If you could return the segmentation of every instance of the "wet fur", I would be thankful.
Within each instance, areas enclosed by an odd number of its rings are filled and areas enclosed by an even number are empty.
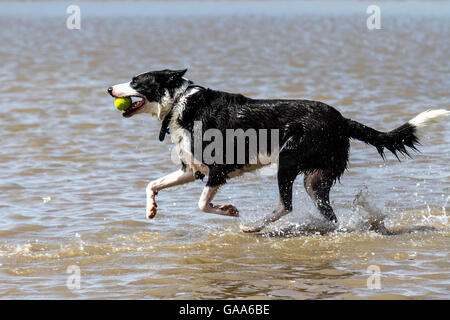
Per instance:
[[[392,152],[397,158],[399,154],[410,155],[408,149],[415,150],[420,141],[416,131],[432,118],[449,114],[444,110],[437,110],[438,114],[430,113],[421,115],[389,132],[381,132],[344,117],[334,108],[322,102],[306,100],[266,99],[253,99],[243,95],[214,90],[195,85],[183,77],[186,70],[176,71],[168,70],[147,73],[134,77],[130,84],[132,88],[144,96],[151,103],[155,102],[161,106],[165,98],[160,139],[161,141],[169,131],[175,144],[180,143],[182,136],[175,136],[180,129],[192,136],[195,121],[201,121],[203,133],[209,129],[219,129],[226,138],[226,129],[275,129],[279,130],[279,150],[275,150],[270,144],[270,133],[268,134],[269,156],[271,152],[276,152],[275,158],[278,158],[278,171],[277,175],[280,200],[280,207],[265,219],[260,226],[249,230],[258,232],[268,223],[274,221],[292,210],[292,190],[293,182],[299,174],[304,174],[304,184],[307,191],[321,213],[330,221],[337,221],[329,200],[329,192],[335,181],[341,177],[347,167],[350,143],[350,139],[360,140],[375,147],[380,155],[385,159],[385,150]],[[247,171],[257,169],[260,165],[251,164],[247,149],[245,164],[227,164],[226,159],[221,163],[201,163],[197,168],[184,161],[181,170],[192,170],[196,178],[207,176],[206,187],[215,190],[226,183],[228,179]],[[181,150],[181,159],[188,154],[190,150]],[[202,150],[211,142],[203,141]],[[192,143],[189,157],[194,154]],[[178,97],[181,86],[184,93]],[[224,158],[227,153],[225,149]]]

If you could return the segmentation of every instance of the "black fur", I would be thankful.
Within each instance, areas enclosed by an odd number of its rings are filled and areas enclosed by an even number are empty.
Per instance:
[[[130,86],[137,91],[145,95],[148,101],[161,101],[161,100],[165,93],[166,88],[172,96],[174,92],[178,87],[180,87],[183,81],[182,77],[188,69],[180,70],[169,70],[165,69],[167,70],[149,72],[133,77],[131,81]]]
[[[420,145],[419,140],[416,134],[416,129],[413,125],[406,123],[399,127],[387,133],[377,131],[364,125],[352,120],[348,120],[349,134],[351,138],[354,138],[376,147],[382,158],[385,159],[384,148],[388,149],[391,152],[399,159],[397,152],[409,156],[410,155],[406,148],[407,147],[417,151],[416,145]]]
[[[348,126],[346,121],[337,110],[321,102],[302,100],[255,100],[240,95],[205,89],[195,94],[189,99],[184,112],[178,120],[180,126],[192,132],[194,120],[201,121],[203,131],[213,128],[221,131],[226,138],[226,129],[241,129],[245,131],[249,129],[279,129],[279,145],[284,146],[281,153],[292,154],[297,159],[294,169],[297,173],[320,169],[332,171],[335,179],[341,176],[346,167],[348,158],[349,138],[347,131]],[[226,164],[224,159],[222,164],[208,164],[211,173],[207,185],[212,186],[224,184],[229,173],[242,168],[244,164]],[[226,145],[224,141],[224,157],[227,153]],[[246,153],[246,165],[250,155]],[[210,142],[204,142],[204,148]],[[266,136],[270,138],[270,133]]]

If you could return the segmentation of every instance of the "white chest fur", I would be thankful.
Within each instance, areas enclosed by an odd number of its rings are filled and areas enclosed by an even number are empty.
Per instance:
[[[178,123],[178,120],[184,109],[188,98],[200,90],[196,88],[194,88],[186,92],[185,92],[176,105],[173,106],[173,114],[171,119],[169,123],[169,128],[171,136],[171,139],[175,146],[176,153],[179,159],[194,173],[198,171],[205,175],[209,175],[209,168],[200,161],[196,159],[192,153],[191,148],[193,141],[191,141],[191,134],[186,130],[180,127]]]

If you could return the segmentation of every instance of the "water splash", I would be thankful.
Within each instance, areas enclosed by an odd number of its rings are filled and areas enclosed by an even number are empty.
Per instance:
[[[377,197],[369,191],[368,187],[364,186],[355,195],[349,210],[341,209],[338,208],[336,212],[339,222],[336,224],[331,222],[320,216],[314,207],[309,208],[305,205],[302,212],[294,212],[292,217],[288,217],[281,220],[268,226],[261,235],[271,237],[289,237],[309,235],[321,235],[357,232],[362,233],[373,232],[384,236],[388,236],[419,232],[437,231],[441,229],[436,226],[447,227],[448,218],[444,209],[442,214],[436,215],[432,213],[430,207],[428,216],[421,214],[417,218],[418,212],[407,212],[403,213],[389,214],[386,208],[380,209],[377,201]],[[409,222],[413,219],[414,223]]]
[[[389,216],[386,214],[373,203],[370,199],[375,197],[372,197],[367,187],[368,186],[364,186],[356,195],[353,201],[352,208],[353,215],[356,219],[355,227],[357,231],[361,232],[372,231],[380,233],[384,235],[390,235],[393,233],[385,227],[385,220]]]

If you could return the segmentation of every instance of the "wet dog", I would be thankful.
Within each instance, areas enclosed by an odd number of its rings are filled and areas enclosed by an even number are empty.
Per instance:
[[[172,141],[176,146],[181,165],[179,170],[149,183],[146,190],[147,198],[146,216],[150,219],[156,215],[156,196],[161,190],[208,177],[198,204],[199,209],[204,212],[236,217],[239,211],[232,205],[216,205],[211,202],[221,186],[232,178],[274,162],[278,164],[277,176],[280,200],[276,210],[254,225],[242,228],[244,232],[259,232],[268,224],[275,221],[292,211],[293,182],[299,174],[303,174],[305,189],[321,214],[332,223],[336,223],[337,219],[330,204],[329,194],[334,182],[340,178],[347,167],[351,139],[359,140],[375,147],[384,160],[386,148],[398,158],[398,154],[409,155],[409,150],[416,150],[422,130],[430,123],[450,114],[447,110],[431,110],[421,113],[409,121],[389,132],[381,132],[342,116],[336,109],[322,102],[306,100],[266,99],[252,99],[242,95],[213,90],[197,85],[183,76],[187,70],[164,70],[149,72],[134,76],[130,82],[115,85],[107,89],[112,97],[131,97],[136,100],[122,115],[127,118],[142,113],[148,113],[161,121],[159,140],[163,141],[166,135],[170,134]],[[243,133],[244,141],[240,144],[237,132]],[[218,143],[219,136],[226,137],[225,142]],[[257,130],[266,134],[251,136]],[[201,140],[193,144],[198,135]],[[210,147],[214,136],[214,148]],[[231,129],[235,134],[229,135]],[[208,153],[208,159],[203,158]]]

